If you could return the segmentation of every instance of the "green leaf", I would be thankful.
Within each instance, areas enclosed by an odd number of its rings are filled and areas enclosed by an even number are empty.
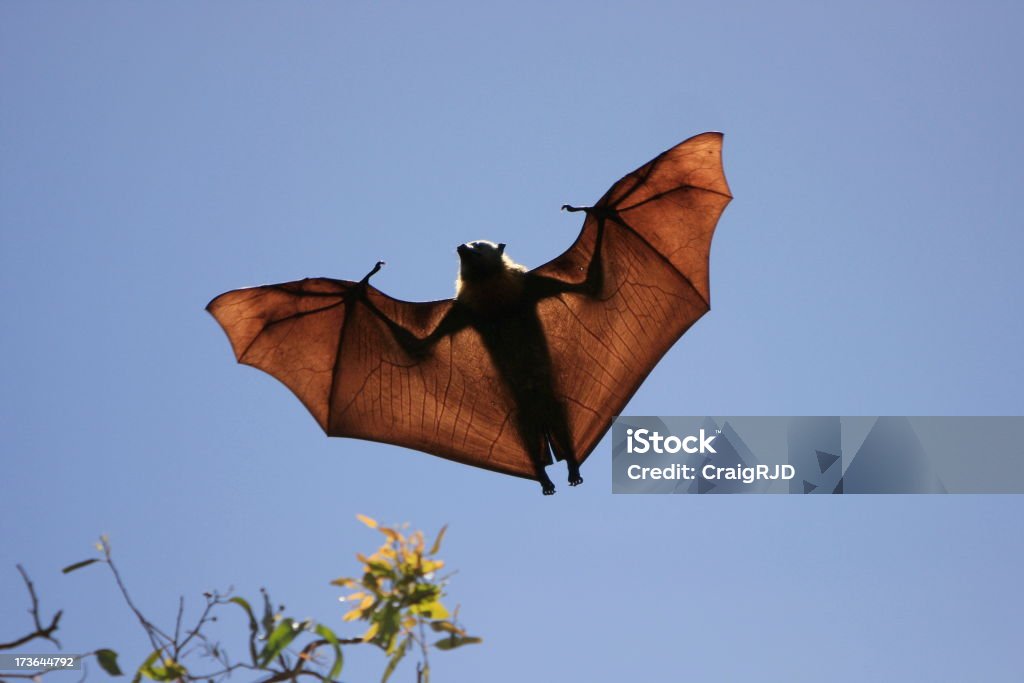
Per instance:
[[[62,569],[62,573],[67,574],[92,564],[101,561],[96,558],[89,559],[72,564]]]
[[[372,642],[379,645],[390,655],[394,652],[395,640],[400,633],[401,628],[402,614],[398,607],[392,603],[388,603],[373,616],[372,621],[378,624],[378,632]]]
[[[405,638],[391,657],[381,679],[381,683],[386,683],[398,664],[405,655],[411,644],[411,635]]]
[[[437,553],[440,549],[443,537],[447,529],[447,525],[444,525],[439,532],[428,554],[432,556]]]
[[[180,663],[175,661],[168,661],[166,664],[164,681],[174,681],[188,678],[188,673],[186,667]]]
[[[418,584],[412,591],[408,599],[408,603],[415,604],[425,602],[433,602],[439,598],[441,591],[440,587],[432,584]]]
[[[95,652],[99,664],[110,676],[120,676],[124,674],[120,669],[117,662],[117,653],[109,649],[100,649]]]
[[[366,562],[366,566],[370,569],[370,573],[376,577],[380,578],[384,578],[392,576],[392,567],[385,562],[374,560]]]
[[[160,682],[164,682],[172,680],[171,674],[166,667],[162,666],[151,665],[149,668],[143,671],[145,675],[153,680]]]
[[[265,589],[261,589],[264,601],[264,606],[262,622],[264,632],[268,637],[274,629],[274,612],[269,594]]]
[[[161,654],[160,650],[154,650],[139,667],[135,676],[133,679],[133,683],[139,683],[143,675],[149,678],[153,679],[154,677],[151,673],[152,664],[158,659]]]
[[[259,626],[250,604],[244,599],[240,597],[233,597],[228,601],[238,605],[244,609],[249,619],[249,626],[250,630],[253,635],[257,634]]]
[[[434,646],[441,650],[445,651],[454,649],[461,646],[469,644],[477,644],[482,642],[482,639],[477,637],[463,636],[452,635],[452,636],[437,641]]]
[[[228,601],[237,604],[245,610],[250,620],[250,624],[254,627],[256,626],[256,621],[255,616],[250,604],[244,598],[238,597],[233,597]]]
[[[148,657],[140,667],[134,680],[136,681],[140,680],[142,675],[156,681],[167,682],[185,678],[189,675],[185,666],[180,663],[170,659],[164,660],[164,665],[156,666],[155,663],[162,654],[160,650],[156,650]]]
[[[258,634],[259,629],[259,625],[250,604],[244,599],[240,597],[233,597],[228,601],[238,605],[244,609],[249,619],[250,636],[249,641],[250,658],[255,665],[257,658],[255,647],[255,640]]]
[[[260,655],[259,659],[258,666],[264,667],[284,650],[298,634],[301,629],[297,627],[294,621],[289,618],[284,618],[270,634],[263,650]]]
[[[445,632],[457,635],[465,635],[465,631],[456,626],[449,621],[441,620],[429,622],[430,628],[436,632]]]
[[[339,643],[337,637],[331,629],[322,624],[318,624],[314,631],[330,643],[335,653],[335,661],[328,675],[329,679],[337,679],[341,672],[343,664],[343,657],[341,648]]]
[[[168,671],[168,669],[162,666],[151,666],[142,673],[151,679],[159,682],[163,682],[172,680]]]
[[[409,612],[413,614],[422,615],[432,619],[445,619],[449,617],[449,613],[445,607],[438,601],[434,601],[423,604],[417,604],[409,606]]]

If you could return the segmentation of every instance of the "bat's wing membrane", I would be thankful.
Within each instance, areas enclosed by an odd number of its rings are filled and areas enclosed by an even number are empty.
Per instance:
[[[441,338],[427,353],[412,356],[398,344],[391,330],[356,294],[358,283],[315,277],[295,282],[230,291],[214,299],[207,308],[227,333],[238,361],[270,373],[294,392],[328,435],[367,439],[417,449],[455,461],[533,479],[535,475],[529,456],[516,438],[508,438],[513,404],[477,333],[468,327]],[[365,294],[381,313],[419,339],[434,331],[454,304],[451,300],[422,303],[398,301],[367,285]]]
[[[424,353],[410,354],[368,304],[415,338],[428,338],[452,310],[453,300],[419,303],[398,301],[367,285],[323,277],[227,292],[211,301],[208,308],[228,335],[238,361],[270,373],[294,392],[328,435],[354,437],[405,446],[463,463],[522,477],[536,478],[534,466],[519,438],[512,438],[515,403],[476,331],[466,326],[443,336]],[[601,234],[599,281],[596,294],[567,291],[539,300],[538,311],[552,357],[554,391],[565,405],[572,447],[582,463],[662,355],[709,308],[708,257],[714,226],[731,197],[721,168],[721,134],[705,133],[679,144],[617,182],[587,215],[582,232],[570,250],[532,273],[570,285],[584,284]]]
[[[555,390],[566,406],[572,445],[580,462],[586,458],[663,354],[709,308],[708,263],[711,240],[718,219],[731,198],[721,165],[721,133],[704,133],[683,142],[618,181],[588,213],[580,236],[564,254],[532,272],[570,284],[583,284],[601,232],[601,280],[597,296],[569,291],[540,300],[538,311],[552,350]]]

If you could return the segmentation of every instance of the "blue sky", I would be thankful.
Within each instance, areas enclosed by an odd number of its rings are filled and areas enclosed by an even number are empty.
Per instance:
[[[735,197],[718,226],[711,262],[712,309],[665,358],[626,409],[637,415],[1008,415],[1024,413],[1022,222],[1024,96],[1020,92],[1022,9],[1015,3],[580,3],[100,3],[0,4],[0,279],[3,289],[0,520],[0,640],[23,631],[27,603],[14,563],[26,564],[48,609],[63,608],[62,636],[67,652],[111,645],[136,664],[146,655],[144,638],[102,571],[59,576],[59,567],[89,555],[94,537],[107,532],[139,603],[156,618],[171,619],[178,597],[230,585],[249,596],[264,584],[293,611],[343,628],[331,578],[356,571],[353,552],[374,547],[378,539],[354,520],[356,512],[433,530],[450,523],[445,557],[459,570],[449,597],[485,644],[435,658],[435,677],[445,681],[595,680],[1008,680],[1018,675],[1022,497],[612,497],[607,439],[584,465],[585,485],[543,498],[533,484],[384,445],[326,438],[286,388],[255,370],[235,365],[225,337],[202,308],[213,295],[242,286],[320,275],[355,279],[384,257],[376,285],[401,299],[450,297],[457,264],[454,245],[480,237],[506,242],[514,259],[535,266],[569,246],[580,224],[559,205],[592,203],[618,178],[664,149],[704,129],[725,131],[725,168]],[[374,680],[384,660],[353,652],[345,680]]]

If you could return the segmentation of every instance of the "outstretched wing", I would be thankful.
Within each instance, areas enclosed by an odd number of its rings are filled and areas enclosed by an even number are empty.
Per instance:
[[[710,308],[708,263],[711,240],[719,217],[731,198],[721,165],[721,133],[704,133],[682,142],[616,182],[588,213],[580,236],[564,254],[531,272],[572,285],[584,284],[600,237],[597,292],[587,293],[567,291],[541,300],[537,307],[551,349],[556,393],[566,405],[572,445],[580,462],[586,458],[660,358],[685,331]]]
[[[510,438],[513,401],[476,332],[468,326],[442,338],[426,353],[413,357],[398,344],[390,328],[366,305],[366,298],[384,315],[416,337],[426,338],[452,310],[453,300],[421,303],[398,301],[367,285],[361,298],[358,283],[322,278],[230,291],[212,300],[207,308],[227,333],[238,361],[261,369],[284,383],[302,402],[328,435],[367,439],[416,449],[455,461],[518,476],[535,478],[534,469],[518,438]]]

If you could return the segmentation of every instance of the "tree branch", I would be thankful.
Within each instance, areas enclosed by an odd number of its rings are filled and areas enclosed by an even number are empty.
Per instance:
[[[30,611],[35,627],[35,631],[23,637],[8,643],[0,643],[0,650],[12,649],[38,638],[48,640],[61,647],[60,642],[52,635],[57,629],[63,611],[57,611],[48,627],[44,627],[41,622],[39,612],[39,602],[32,582],[22,565],[18,564],[16,566],[24,581],[30,596],[32,605]]]

